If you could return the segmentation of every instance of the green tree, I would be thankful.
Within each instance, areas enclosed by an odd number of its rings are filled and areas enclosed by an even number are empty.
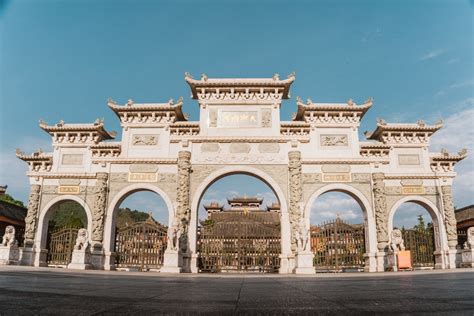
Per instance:
[[[8,194],[3,194],[5,195],[0,195],[0,200],[3,201],[8,202],[8,203],[23,207],[25,207],[24,203],[22,201],[14,199],[13,197]]]
[[[414,226],[414,228],[420,231],[425,231],[426,229],[426,228],[423,216],[422,215],[418,215],[418,224]]]

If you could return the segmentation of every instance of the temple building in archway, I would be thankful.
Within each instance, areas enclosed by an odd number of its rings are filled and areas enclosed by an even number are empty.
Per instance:
[[[335,191],[347,193],[358,202],[364,212],[363,271],[386,271],[393,229],[393,217],[400,204],[413,202],[425,207],[432,217],[434,232],[434,267],[438,269],[453,269],[459,266],[460,251],[457,247],[457,236],[451,183],[456,175],[453,167],[466,156],[466,149],[455,153],[429,151],[430,137],[443,126],[442,122],[430,124],[421,120],[407,124],[391,123],[379,118],[373,130],[360,137],[359,130],[360,122],[373,105],[371,98],[359,104],[352,100],[338,103],[318,103],[296,97],[296,113],[290,121],[281,121],[280,114],[282,101],[290,98],[290,88],[295,79],[294,73],[283,79],[276,75],[270,78],[210,78],[204,75],[198,80],[186,73],[185,78],[200,114],[199,121],[189,121],[183,110],[183,98],[162,103],[140,103],[130,100],[122,105],[110,99],[107,104],[121,122],[120,138],[107,130],[102,120],[80,124],[61,121],[55,124],[40,122],[40,128],[51,136],[54,151],[27,153],[17,150],[17,156],[29,165],[28,175],[31,188],[26,222],[24,247],[20,249],[20,264],[42,266],[48,265],[48,223],[53,206],[68,199],[82,205],[89,220],[81,238],[90,244],[90,265],[96,269],[115,269],[114,235],[117,207],[128,194],[141,190],[156,192],[163,198],[169,213],[167,244],[161,271],[176,272],[199,272],[203,258],[210,263],[227,261],[225,251],[207,252],[200,251],[198,207],[207,188],[220,178],[234,174],[251,175],[265,182],[276,195],[280,206],[269,206],[279,216],[278,237],[267,242],[261,241],[250,257],[243,243],[237,256],[226,263],[245,269],[251,268],[260,271],[277,270],[281,273],[316,273],[310,242],[310,211],[312,203],[323,193]],[[223,213],[217,205],[210,205],[217,214]],[[242,201],[233,201],[235,207],[243,207]],[[266,256],[270,248],[279,252]],[[246,207],[255,207],[249,202]]]

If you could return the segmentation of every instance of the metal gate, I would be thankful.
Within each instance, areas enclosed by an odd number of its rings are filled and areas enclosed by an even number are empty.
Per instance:
[[[167,244],[167,227],[155,221],[150,217],[145,221],[137,222],[130,226],[116,230],[115,245],[115,252],[116,266],[119,268],[130,268],[137,269],[141,271],[146,271],[152,269],[157,269],[161,267],[163,263],[164,254]]]
[[[401,229],[403,239],[404,241],[405,249],[411,251],[411,255],[413,267],[434,267],[435,263],[434,252],[434,237],[433,228],[419,229]]]
[[[364,255],[365,251],[365,230],[363,224],[349,224],[336,217],[336,220],[329,221],[317,226],[311,226],[311,247],[314,254],[314,258],[313,262],[317,272],[342,272],[350,270],[362,271],[365,265]]]
[[[230,272],[234,271],[259,272],[277,272],[280,266],[281,242],[280,223],[271,223],[263,221],[261,217],[257,214],[238,212],[233,212],[229,214],[225,214],[225,220],[217,222],[211,221],[206,221],[198,230],[198,238],[199,268],[201,272]]]
[[[79,228],[71,227],[62,227],[55,230],[48,234],[48,248],[47,261],[48,265],[61,266],[67,266],[71,261],[72,254]]]

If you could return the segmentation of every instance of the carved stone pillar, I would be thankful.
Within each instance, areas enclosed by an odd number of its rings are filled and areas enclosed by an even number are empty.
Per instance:
[[[190,183],[191,161],[190,163],[191,156],[191,152],[187,151],[180,151],[178,154],[178,170],[177,193],[177,203],[178,203],[176,216],[177,216],[180,239],[180,248],[185,251],[187,250],[187,235],[189,222],[190,212]]]
[[[372,175],[373,183],[374,203],[376,226],[377,231],[378,251],[384,251],[387,246],[389,241],[387,219],[387,208],[385,187],[384,180],[384,173],[375,173]]]
[[[25,221],[24,248],[33,248],[34,240],[37,228],[38,215],[40,200],[41,185],[32,185],[30,191],[27,215]]]
[[[291,247],[294,252],[297,248],[296,241],[296,236],[301,215],[300,204],[302,196],[302,181],[301,152],[297,151],[291,151],[288,153],[289,157],[289,185],[290,189],[289,196],[289,217],[291,229]]]
[[[454,211],[452,192],[451,186],[441,186],[443,204],[444,212],[444,223],[445,223],[449,249],[455,249],[458,243],[457,228],[456,229],[457,224]]]
[[[101,249],[102,245],[104,230],[104,221],[107,204],[108,182],[107,184],[108,177],[108,173],[98,173],[97,176],[95,188],[95,199],[93,212],[92,227],[92,241],[94,249]]]

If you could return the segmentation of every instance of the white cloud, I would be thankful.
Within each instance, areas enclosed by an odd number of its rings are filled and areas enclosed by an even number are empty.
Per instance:
[[[461,60],[458,58],[452,58],[450,59],[449,59],[447,63],[450,64],[459,62]]]
[[[453,187],[455,203],[457,207],[461,207],[474,203],[474,129],[473,125],[474,121],[474,97],[464,101],[463,103],[468,105],[468,108],[453,114],[444,121],[444,127],[432,136],[430,149],[435,152],[445,148],[454,153],[458,152],[462,148],[467,148],[468,152],[468,157],[456,165],[455,170],[458,175],[454,181]]]
[[[320,224],[325,221],[332,220],[338,216],[343,220],[353,223],[362,223],[364,218],[362,209],[361,208],[357,201],[348,195],[343,193],[331,192],[322,195],[315,201],[311,208],[310,221],[313,224]]]
[[[446,53],[447,51],[443,49],[435,49],[437,50],[433,50],[427,53],[420,58],[421,61],[432,59],[436,58]]]

